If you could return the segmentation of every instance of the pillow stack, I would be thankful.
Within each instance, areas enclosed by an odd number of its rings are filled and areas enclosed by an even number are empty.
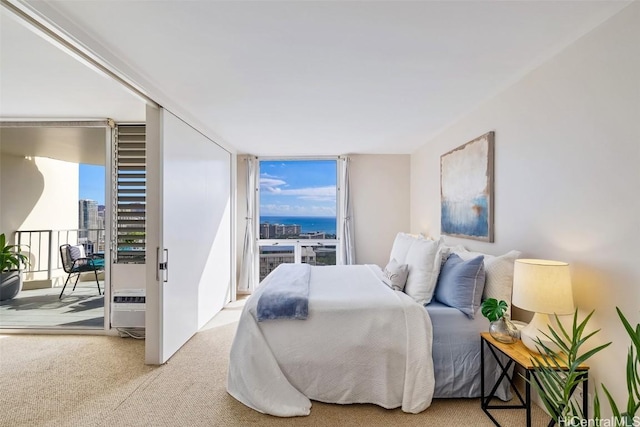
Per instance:
[[[399,232],[392,247],[389,264],[385,268],[385,277],[397,271],[406,265],[407,275],[403,290],[417,302],[423,305],[428,304],[432,299],[440,270],[443,246],[441,240],[436,241]],[[403,275],[398,275],[397,281],[390,286],[398,290],[402,289],[400,281]],[[384,281],[388,284],[393,280],[389,278]]]
[[[521,256],[521,252],[513,250],[505,254],[498,256],[469,251],[462,246],[450,247],[444,245],[442,238],[438,240],[427,239],[421,236],[398,232],[392,247],[389,264],[384,269],[384,282],[394,290],[403,291],[420,304],[426,305],[433,299],[458,309],[470,318],[474,318],[477,311],[484,299],[493,298],[506,301],[508,305],[507,315],[510,316],[514,265],[516,259]]]

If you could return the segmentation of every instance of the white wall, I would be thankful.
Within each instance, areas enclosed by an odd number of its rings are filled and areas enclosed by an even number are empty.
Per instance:
[[[78,163],[73,163],[41,157],[27,158],[6,153],[2,153],[0,167],[0,217],[2,221],[0,225],[2,232],[11,233],[19,229],[26,230],[49,229],[74,229],[78,227],[78,219],[79,167]]]
[[[410,155],[381,155],[355,154],[351,156],[351,168],[350,173],[355,234],[356,260],[357,264],[376,264],[383,267],[388,263],[390,250],[396,235],[399,231],[408,231],[410,223],[409,207],[410,193]]]
[[[571,264],[575,301],[582,312],[597,310],[590,326],[603,329],[593,342],[614,341],[613,345],[593,360],[590,386],[604,382],[621,404],[626,406],[625,359],[629,341],[616,315],[615,307],[619,306],[633,323],[640,321],[640,265],[637,247],[640,237],[640,7],[637,1],[508,89],[427,143],[411,156],[411,231],[439,235],[439,163],[440,155],[490,130],[495,130],[495,243],[482,243],[470,240],[448,239],[473,249],[498,254],[515,248],[523,251],[525,256],[567,261]]]
[[[79,170],[79,164],[42,157],[27,158],[6,153],[0,154],[0,233],[5,233],[11,239],[16,230],[66,230],[78,228]],[[33,234],[31,242],[26,235],[21,242],[30,246],[30,262],[33,269],[43,271],[39,273],[28,273],[24,279],[28,281],[45,279],[48,265],[48,234]],[[54,250],[53,259],[57,258],[58,236],[54,234],[52,244]],[[64,234],[59,237],[64,238]]]

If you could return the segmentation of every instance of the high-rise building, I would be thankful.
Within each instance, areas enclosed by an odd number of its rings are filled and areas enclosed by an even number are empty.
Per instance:
[[[105,206],[103,205],[98,205],[97,208],[98,224],[98,228],[104,229],[105,227]]]
[[[326,237],[326,233],[322,232],[312,232],[308,233],[300,233],[298,237],[301,239],[325,239]]]
[[[98,238],[98,233],[97,229],[101,228],[99,224],[98,213],[98,205],[96,201],[87,199],[79,200],[79,240],[86,242],[97,242]]]
[[[295,263],[294,246],[264,246],[260,248],[259,260],[259,280],[261,281],[272,271],[279,265],[285,263]],[[317,264],[315,251],[313,247],[307,246],[303,246],[301,249],[301,262],[313,265]]]
[[[98,205],[98,227],[101,231],[98,233],[97,244],[97,250],[104,252],[105,248],[105,233],[104,233],[106,221],[105,214],[105,205]]]
[[[275,224],[264,223],[260,223],[260,238],[263,239],[271,239],[276,237],[275,232]]]
[[[301,225],[295,224],[280,224],[260,223],[260,239],[273,239],[286,238],[292,236],[298,236],[301,232]]]
[[[278,238],[290,236],[295,236],[300,234],[301,230],[301,226],[297,224],[275,224],[275,237]]]

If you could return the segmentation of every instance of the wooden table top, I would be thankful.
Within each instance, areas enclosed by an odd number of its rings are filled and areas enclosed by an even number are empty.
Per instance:
[[[489,332],[482,332],[480,334],[482,338],[512,359],[519,365],[528,370],[535,369],[531,358],[534,358],[539,361],[544,365],[544,359],[540,354],[533,352],[524,345],[521,340],[519,340],[512,344],[501,343],[492,337]],[[562,360],[566,360],[565,356],[558,359],[559,365],[562,369],[567,369],[567,364]],[[588,370],[589,366],[585,364],[580,364],[577,370],[581,371]]]

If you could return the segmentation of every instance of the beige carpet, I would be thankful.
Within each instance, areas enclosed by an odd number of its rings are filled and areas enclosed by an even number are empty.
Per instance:
[[[246,407],[227,394],[225,389],[229,350],[237,324],[222,321],[199,332],[163,367],[144,366],[144,342],[128,338],[85,336],[40,336],[20,335],[0,336],[0,426],[289,426],[493,426],[479,406],[479,399],[457,399],[435,400],[430,408],[417,415],[406,414],[399,410],[386,410],[374,405],[333,405],[314,402],[310,416],[290,419],[277,418],[258,413]],[[524,410],[493,411],[503,426],[525,426]],[[534,426],[545,426],[549,419],[535,406],[533,416]],[[238,307],[224,310],[218,318],[227,318]]]

